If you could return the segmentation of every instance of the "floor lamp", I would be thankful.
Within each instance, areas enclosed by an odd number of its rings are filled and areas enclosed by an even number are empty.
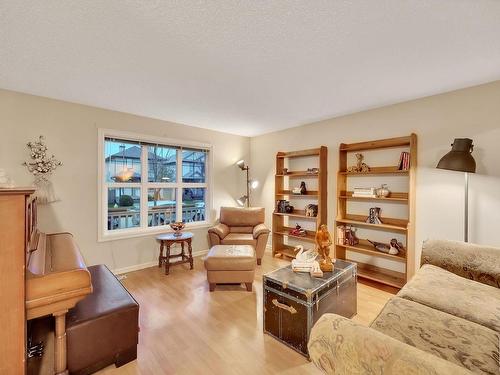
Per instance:
[[[239,160],[236,164],[242,171],[246,171],[246,194],[242,196],[236,200],[237,202],[240,206],[244,206],[246,204],[247,207],[250,207],[250,188],[255,189],[258,187],[258,181],[249,178],[249,166],[245,164],[245,160]]]
[[[437,168],[441,169],[465,172],[465,191],[464,228],[464,241],[468,243],[468,193],[469,173],[475,173],[476,169],[476,164],[472,154],[474,148],[472,139],[464,138],[456,138],[451,146],[452,146],[452,150],[442,157],[438,163]]]

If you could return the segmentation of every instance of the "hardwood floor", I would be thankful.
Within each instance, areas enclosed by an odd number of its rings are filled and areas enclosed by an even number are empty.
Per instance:
[[[315,374],[320,372],[302,356],[264,333],[262,327],[262,275],[290,262],[273,258],[267,252],[262,263],[257,269],[253,293],[247,292],[245,286],[219,285],[215,292],[209,293],[202,257],[195,258],[194,270],[190,271],[187,265],[171,267],[169,276],[165,276],[162,269],[155,267],[129,273],[122,281],[140,305],[140,340],[138,348],[138,360],[118,368],[111,366],[100,371],[99,375],[132,374]],[[375,317],[395,290],[390,288],[358,283],[358,315],[353,319],[367,325]]]

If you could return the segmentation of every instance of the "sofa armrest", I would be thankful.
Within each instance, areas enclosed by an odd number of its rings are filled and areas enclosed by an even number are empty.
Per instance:
[[[311,332],[308,348],[310,357],[317,367],[327,374],[359,374],[414,375],[449,374],[460,375],[464,374],[473,375],[470,371],[438,357],[401,342],[373,329],[361,325],[341,316],[333,314],[324,314],[314,326]]]
[[[483,283],[484,284],[500,288],[500,248],[490,247],[467,243],[457,241],[439,240],[426,240],[423,245],[421,260],[421,264],[431,264],[437,266],[460,276]]]
[[[257,224],[253,229],[253,238],[256,239],[261,235],[263,234],[267,234],[270,232],[268,228],[263,224]]]
[[[208,232],[217,234],[217,235],[220,239],[224,239],[229,233],[229,228],[227,225],[220,223],[219,223],[214,226],[210,228],[209,228]]]

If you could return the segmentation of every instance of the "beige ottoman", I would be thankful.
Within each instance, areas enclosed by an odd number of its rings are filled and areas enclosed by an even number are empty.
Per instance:
[[[207,279],[209,284],[209,288],[211,292],[215,290],[216,284],[231,283],[245,283],[247,290],[251,292],[255,273],[256,263],[255,252],[253,246],[249,245],[215,245],[210,250],[204,261],[205,267],[207,271]]]

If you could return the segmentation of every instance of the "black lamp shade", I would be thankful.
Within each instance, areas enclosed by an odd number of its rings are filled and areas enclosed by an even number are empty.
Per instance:
[[[452,150],[442,157],[438,163],[437,168],[441,169],[465,172],[475,173],[476,169],[476,163],[472,155],[473,147],[473,140],[466,138],[458,138],[454,140],[452,146]]]

